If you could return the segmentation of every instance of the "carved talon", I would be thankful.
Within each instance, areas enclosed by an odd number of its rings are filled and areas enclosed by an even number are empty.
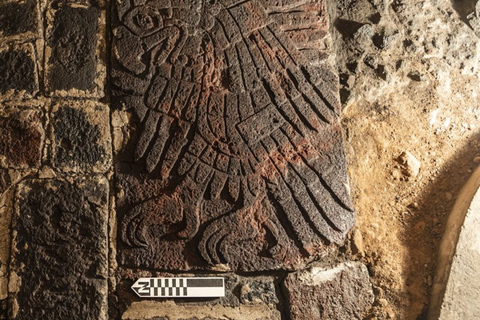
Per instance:
[[[197,233],[200,225],[199,212],[198,208],[194,208],[190,206],[188,206],[183,210],[184,216],[183,221],[185,224],[185,228],[181,231],[177,233],[178,237],[185,239],[190,239],[194,237]]]
[[[174,226],[181,222],[183,205],[178,198],[165,195],[161,197],[150,199],[137,205],[126,214],[123,220],[121,229],[123,241],[131,246],[146,247],[156,239],[160,239],[172,233]]]

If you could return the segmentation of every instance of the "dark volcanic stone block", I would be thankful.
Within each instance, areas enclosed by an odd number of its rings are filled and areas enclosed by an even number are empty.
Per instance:
[[[7,315],[7,300],[0,300],[0,320],[8,320]]]
[[[46,87],[48,92],[54,96],[85,97],[102,97],[105,75],[102,49],[103,47],[103,13],[99,8],[77,5],[68,5],[55,0],[47,13],[48,26],[47,30],[46,59]]]
[[[15,1],[7,0],[0,3],[0,39],[6,40],[15,39],[19,39],[23,40],[38,36],[39,23],[38,16],[38,0]]]
[[[36,94],[38,90],[38,80],[35,56],[33,46],[30,44],[24,44],[24,45],[4,47],[0,47],[0,100],[3,100],[11,98],[29,98]]]
[[[117,1],[113,24],[112,77],[114,105],[132,113],[131,139],[122,152],[116,170],[118,186],[119,256],[121,264],[128,266],[183,270],[221,266],[235,270],[248,271],[297,268],[310,259],[324,255],[331,244],[341,244],[354,222],[354,213],[350,199],[339,118],[338,80],[333,67],[315,49],[328,33],[328,17],[325,0],[282,0],[160,1],[149,0],[139,2]]]
[[[313,320],[359,320],[363,319],[367,311],[371,308],[374,298],[367,268],[361,263],[356,262],[354,263],[344,263],[332,269],[312,268],[311,270],[288,275],[284,283],[284,289],[289,308],[290,320],[302,320],[306,319]]]
[[[101,173],[109,171],[111,163],[111,142],[109,120],[109,110],[105,105],[89,101],[60,101],[54,107],[52,112],[51,121],[52,160],[55,167],[67,172],[90,171]]]
[[[0,167],[7,168],[16,168],[14,169],[37,167],[40,165],[44,137],[44,133],[42,121],[42,112],[37,110],[0,107]]]
[[[17,191],[15,212],[12,226],[14,233],[10,281],[9,285],[12,296],[12,302],[10,306],[10,319],[25,320],[37,319],[52,320],[62,319],[81,320],[106,320],[106,315],[108,266],[107,262],[108,182],[102,177],[72,182],[56,180],[30,180],[23,183]]]

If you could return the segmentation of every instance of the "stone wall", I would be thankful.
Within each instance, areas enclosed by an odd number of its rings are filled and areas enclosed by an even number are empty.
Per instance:
[[[2,302],[2,319],[108,319],[108,227],[110,207],[110,185],[112,161],[112,144],[110,124],[110,110],[106,96],[106,17],[104,4],[83,2],[26,0],[22,1],[3,1],[0,5],[0,101],[0,144],[2,205],[1,209],[0,278],[0,298]]]

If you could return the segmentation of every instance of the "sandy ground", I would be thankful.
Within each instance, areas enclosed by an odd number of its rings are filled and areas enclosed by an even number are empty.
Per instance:
[[[375,307],[366,319],[425,319],[428,310],[429,296],[436,265],[436,254],[448,215],[461,188],[480,161],[480,103],[478,96],[480,89],[479,69],[480,57],[480,42],[469,24],[468,15],[475,11],[475,1],[395,0],[342,0],[336,2],[336,15],[334,41],[342,86],[343,116],[342,120],[346,135],[346,147],[352,191],[358,215],[356,229],[352,231],[347,254],[366,263],[371,274],[376,296]]]

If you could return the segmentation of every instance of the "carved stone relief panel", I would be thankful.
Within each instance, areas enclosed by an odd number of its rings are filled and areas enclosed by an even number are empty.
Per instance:
[[[224,268],[239,271],[252,271],[299,268],[309,259],[322,256],[332,244],[341,244],[355,219],[350,198],[341,129],[338,120],[340,111],[336,74],[330,63],[328,50],[319,50],[329,35],[329,23],[325,1],[319,0],[187,0],[116,1],[113,17],[112,69],[111,73],[113,107],[131,112],[131,133],[129,141],[120,152],[115,168],[117,189],[118,243],[119,261],[123,266],[178,270]]]

